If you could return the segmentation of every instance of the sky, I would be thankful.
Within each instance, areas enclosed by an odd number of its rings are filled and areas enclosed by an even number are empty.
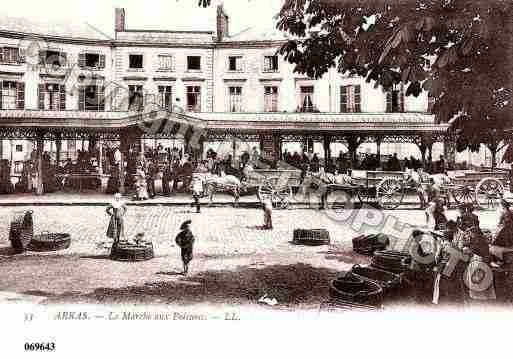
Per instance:
[[[130,29],[179,30],[206,30],[215,31],[216,4],[223,2],[226,11],[230,17],[230,34],[235,34],[249,27],[268,28],[274,27],[273,16],[278,13],[283,0],[212,0],[213,6],[205,9],[198,6],[198,0],[87,0],[17,0],[4,3],[0,10],[1,14],[14,17],[22,17],[34,20],[55,21],[83,21],[97,28],[110,37],[114,35],[114,9],[119,6],[126,9],[126,26]]]

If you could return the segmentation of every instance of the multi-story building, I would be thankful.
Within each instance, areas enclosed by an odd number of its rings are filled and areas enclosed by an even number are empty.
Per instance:
[[[215,32],[195,31],[154,31],[127,29],[124,9],[115,9],[115,37],[111,39],[84,25],[43,25],[21,19],[3,19],[0,23],[0,127],[3,131],[1,157],[16,162],[29,157],[38,139],[43,150],[50,151],[57,160],[73,157],[76,151],[100,140],[120,140],[134,113],[156,107],[168,110],[187,123],[187,119],[201,121],[206,130],[202,138],[203,151],[215,144],[230,141],[226,149],[236,154],[258,145],[265,156],[276,157],[286,148],[292,151],[302,148],[319,153],[320,157],[335,156],[340,151],[376,151],[382,154],[397,152],[401,156],[426,154],[435,157],[444,152],[450,157],[452,146],[442,146],[448,125],[437,125],[429,111],[430,102],[425,92],[418,97],[404,96],[404,88],[400,86],[386,92],[361,78],[342,74],[332,69],[320,79],[311,79],[293,72],[294,67],[276,53],[287,37],[276,30],[268,31],[246,30],[232,37],[229,32],[229,18],[221,6],[217,10],[217,27]],[[183,143],[183,132],[165,137],[175,145]],[[154,144],[150,136],[143,135],[142,145]]]

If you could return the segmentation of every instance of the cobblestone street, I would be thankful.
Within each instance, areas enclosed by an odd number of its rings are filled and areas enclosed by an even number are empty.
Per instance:
[[[192,213],[189,207],[131,206],[126,217],[128,239],[141,231],[154,242],[156,258],[147,262],[129,263],[111,261],[108,257],[111,242],[105,235],[108,219],[104,207],[60,206],[2,208],[0,214],[0,291],[33,296],[46,303],[84,302],[93,303],[197,304],[210,303],[255,305],[259,298],[266,294],[277,299],[279,304],[288,307],[316,307],[328,297],[328,282],[341,271],[348,269],[355,263],[368,263],[370,258],[352,253],[351,239],[356,236],[362,222],[375,223],[381,212],[374,210],[364,215],[356,213],[356,220],[342,222],[334,220],[323,212],[305,209],[275,211],[273,218],[275,230],[263,231],[257,228],[263,223],[263,213],[257,209],[204,208],[201,214]],[[30,252],[20,255],[11,255],[8,241],[9,225],[13,211],[33,209],[35,232],[71,233],[72,247],[63,251],[43,254]],[[185,278],[178,274],[181,270],[179,250],[173,241],[180,224],[188,218],[192,219],[192,229],[197,239],[190,275]],[[298,246],[291,243],[294,228],[328,228],[332,245],[319,247]],[[418,210],[397,210],[386,212],[405,224],[422,226],[425,222],[424,213]],[[494,228],[497,215],[492,210],[479,213],[484,228]],[[366,233],[383,230],[378,227],[362,227]],[[450,211],[449,216],[456,217],[455,211]],[[405,236],[409,236],[410,228],[405,230]]]

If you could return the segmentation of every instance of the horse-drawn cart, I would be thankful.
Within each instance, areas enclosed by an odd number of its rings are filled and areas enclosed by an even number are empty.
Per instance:
[[[508,173],[505,171],[497,170],[495,171],[455,171],[448,173],[452,183],[447,185],[441,187],[448,191],[456,204],[463,203],[471,203],[482,208],[491,209],[497,206],[499,200],[503,198],[504,193],[504,189],[508,182]]]
[[[483,208],[494,208],[503,196],[508,179],[507,172],[498,170],[493,172],[489,171],[485,172],[468,171],[450,172],[448,176],[440,174],[430,176],[426,174],[427,177],[431,177],[440,190],[440,196],[444,198],[449,205],[452,200],[455,204],[470,203]],[[405,196],[417,190],[418,184],[408,179],[407,173],[396,171],[352,171],[352,179],[361,186],[360,196],[364,202],[377,202],[382,209],[395,209],[404,203]],[[425,188],[430,183],[423,178],[421,184]]]
[[[270,199],[274,208],[285,209],[291,203],[294,194],[301,184],[301,171],[297,169],[289,168],[285,169],[258,169],[244,172],[245,179],[243,182],[243,188],[249,192],[256,190],[258,198],[261,202]]]

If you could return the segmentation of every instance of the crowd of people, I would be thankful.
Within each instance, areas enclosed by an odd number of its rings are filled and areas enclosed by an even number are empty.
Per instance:
[[[320,159],[317,153],[307,152],[300,153],[296,151],[292,153],[285,149],[283,156],[283,160],[295,167],[313,172],[317,172],[320,167],[324,167],[326,173],[332,173],[346,173],[349,169],[358,170],[362,170],[375,171],[379,169],[387,171],[404,171],[408,169],[416,170],[423,167],[428,173],[444,173],[449,169],[442,154],[438,161],[426,161],[423,165],[423,162],[413,156],[406,157],[402,160],[399,159],[397,153],[387,157],[387,159],[380,158],[375,154],[363,154],[353,158],[347,153],[340,151],[336,158],[330,158],[325,161]]]
[[[461,204],[458,208],[459,212],[456,219],[448,219],[443,199],[435,195],[426,212],[427,226],[439,234],[439,239],[430,252],[426,251],[421,244],[422,231],[414,231],[413,236],[415,249],[418,256],[413,256],[408,275],[408,281],[414,286],[416,299],[420,304],[430,300],[435,304],[458,304],[493,300],[497,299],[493,278],[487,278],[483,265],[493,273],[493,268],[499,268],[504,265],[506,253],[513,253],[513,213],[508,202],[504,199],[500,201],[497,227],[493,232],[482,228],[478,215],[474,213],[474,208],[472,204]],[[435,254],[435,261],[425,261],[421,259]]]

